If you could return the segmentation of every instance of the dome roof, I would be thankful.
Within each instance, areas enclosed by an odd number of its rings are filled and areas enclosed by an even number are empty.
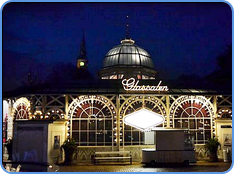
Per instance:
[[[145,50],[138,46],[133,43],[135,43],[133,40],[129,39],[125,39],[121,41],[121,44],[114,47],[107,53],[103,62],[103,68],[117,66],[142,66],[150,68],[154,68],[154,64],[150,55]]]

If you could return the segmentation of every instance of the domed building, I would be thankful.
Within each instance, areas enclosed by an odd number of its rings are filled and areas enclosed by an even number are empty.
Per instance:
[[[103,61],[103,66],[99,73],[101,78],[95,80],[86,78],[84,80],[60,83],[54,83],[31,86],[23,86],[13,91],[3,93],[4,113],[7,113],[7,129],[6,136],[13,139],[13,157],[23,159],[28,154],[32,152],[37,155],[30,156],[30,161],[56,163],[59,157],[60,148],[66,139],[73,139],[77,147],[74,157],[77,162],[91,161],[93,159],[95,152],[104,152],[107,154],[112,151],[117,154],[121,151],[126,151],[131,152],[133,161],[141,161],[142,153],[142,149],[151,148],[155,148],[155,138],[152,129],[158,127],[169,129],[187,129],[193,136],[193,141],[195,145],[195,149],[199,157],[205,157],[204,145],[208,139],[218,136],[222,146],[230,147],[232,132],[232,92],[229,90],[193,89],[189,89],[188,85],[183,88],[173,87],[163,81],[157,81],[153,61],[149,53],[142,48],[136,45],[132,39],[127,38],[121,41],[121,44],[114,47],[107,53]],[[76,62],[78,71],[87,70],[88,62],[84,38],[81,45],[81,52]],[[222,150],[219,150],[220,156],[222,159]],[[124,79],[122,80],[105,80],[107,79]]]
[[[130,39],[125,39],[121,41],[121,44],[114,47],[107,53],[103,61],[103,67],[100,72],[101,79],[120,79],[133,77],[139,79],[155,79],[156,72],[154,68],[154,64],[152,59],[149,53],[142,48],[136,45],[134,40]]]

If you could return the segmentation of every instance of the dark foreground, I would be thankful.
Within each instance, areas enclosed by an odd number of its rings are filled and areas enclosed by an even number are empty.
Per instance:
[[[124,164],[120,163],[111,164],[107,163],[102,163],[95,165],[94,165],[90,163],[81,163],[76,165],[66,166],[60,166],[60,172],[224,172],[228,170],[232,165],[232,163],[217,162],[213,163],[208,162],[204,161],[198,161],[197,163],[191,164],[187,167],[184,167],[180,165],[163,165],[155,167],[148,167],[139,163],[135,162],[134,161],[132,165],[129,165],[129,163]]]

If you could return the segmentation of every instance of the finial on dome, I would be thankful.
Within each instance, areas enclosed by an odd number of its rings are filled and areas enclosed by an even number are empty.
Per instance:
[[[129,15],[127,15],[126,18],[126,39],[130,39],[129,28]]]

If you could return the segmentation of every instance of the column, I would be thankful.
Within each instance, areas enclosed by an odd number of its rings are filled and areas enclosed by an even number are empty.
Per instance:
[[[7,136],[8,140],[9,138],[13,138],[13,118],[14,116],[13,113],[14,115],[13,110],[13,100],[9,99],[11,100],[7,103],[9,103],[8,112],[7,128]]]
[[[167,120],[167,124],[166,128],[170,128],[170,102],[169,95],[166,95],[166,112]]]
[[[117,94],[116,99],[116,108],[117,110],[116,115],[117,113],[116,118],[117,123],[116,126],[116,142],[117,150],[120,150],[120,109],[119,111],[120,105],[120,98]],[[112,147],[113,149],[113,146]]]
[[[71,122],[68,117],[68,115],[69,109],[68,111],[69,107],[68,100],[68,95],[65,95],[65,117],[63,118],[68,119],[68,121],[66,125],[65,123],[66,128],[65,126],[65,140],[69,134],[70,138],[72,136],[71,133],[72,133],[71,126],[68,124],[71,123]]]
[[[213,133],[215,130],[215,137],[217,134],[217,124],[214,122],[217,117],[217,96],[214,96],[213,105],[214,110],[214,114],[211,119],[211,124],[212,124],[211,129],[212,133],[211,136],[213,139]],[[215,128],[212,127],[215,126]]]

